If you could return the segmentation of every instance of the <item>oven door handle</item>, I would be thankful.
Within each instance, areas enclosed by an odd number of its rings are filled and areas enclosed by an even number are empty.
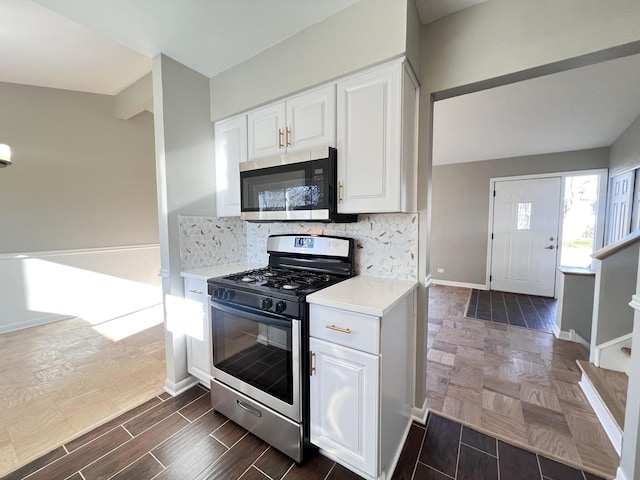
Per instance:
[[[276,317],[272,312],[263,312],[257,313],[253,311],[238,307],[232,307],[215,301],[211,301],[211,307],[232,315],[242,316],[250,320],[262,323],[283,327],[291,327],[292,320],[285,317]]]

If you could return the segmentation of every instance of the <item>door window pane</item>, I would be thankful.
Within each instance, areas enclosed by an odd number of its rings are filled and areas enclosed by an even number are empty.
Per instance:
[[[525,203],[518,203],[517,230],[531,230],[531,209],[532,205],[529,201]]]

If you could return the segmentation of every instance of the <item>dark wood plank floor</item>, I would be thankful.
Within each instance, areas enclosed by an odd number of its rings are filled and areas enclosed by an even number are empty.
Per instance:
[[[152,479],[201,480],[207,479],[226,480],[356,480],[362,478],[316,452],[301,466],[297,466],[287,457],[221,415],[212,411],[209,391],[198,385],[174,398],[166,394],[157,397],[5,476],[2,480],[82,480],[113,479],[148,480]],[[498,480],[594,480],[598,478],[513,446],[444,418],[431,414],[426,427],[416,423],[412,425],[393,478],[397,480]]]
[[[497,291],[489,291],[473,289],[465,314],[465,317],[478,319],[538,330],[552,334],[552,328],[555,322],[557,302],[554,298],[526,295]]]

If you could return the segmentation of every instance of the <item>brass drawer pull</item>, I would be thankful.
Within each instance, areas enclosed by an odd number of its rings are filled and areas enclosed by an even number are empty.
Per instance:
[[[349,334],[353,333],[352,332],[349,328],[342,328],[335,325],[326,325],[326,328],[329,329],[344,333]]]
[[[281,149],[284,147],[283,140],[283,132],[281,128],[279,128],[278,131],[278,148]]]
[[[190,293],[194,293],[195,294],[200,295],[204,292],[198,290],[194,290],[193,289],[189,290]]]

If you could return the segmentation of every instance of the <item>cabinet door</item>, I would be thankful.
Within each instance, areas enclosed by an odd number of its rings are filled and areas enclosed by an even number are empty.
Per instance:
[[[203,312],[202,318],[202,328],[203,336],[187,336],[187,368],[188,372],[200,380],[202,384],[209,388],[211,379],[210,366],[211,362],[210,343],[209,337],[210,331],[207,312]],[[203,305],[203,309],[208,308]]]
[[[249,160],[271,155],[277,155],[285,152],[285,105],[283,101],[281,103],[270,105],[248,113],[247,117],[248,121],[248,136]]]
[[[247,123],[246,114],[238,117],[216,123],[214,128],[216,152],[216,188],[217,216],[222,217],[240,215],[240,188],[239,163],[247,160]]]
[[[200,280],[192,278],[184,278],[184,284],[185,296],[184,315],[187,346],[187,370],[209,388],[211,376],[210,371],[211,358],[210,349],[210,328],[208,308],[207,285],[206,280]]]
[[[322,145],[335,146],[336,127],[335,122],[336,109],[335,98],[335,85],[331,85],[288,99],[286,105],[286,129],[285,142],[288,150],[292,151],[298,148]]]
[[[337,126],[338,178],[342,185],[342,198],[338,205],[338,211],[342,213],[356,213],[395,212],[400,211],[401,139],[401,94],[402,64],[397,63],[350,78],[337,84]]]
[[[378,477],[379,414],[378,383],[379,357],[313,338],[310,338],[311,359],[313,371],[310,380],[310,414],[311,418],[310,435],[311,442],[342,461],[373,477]]]

